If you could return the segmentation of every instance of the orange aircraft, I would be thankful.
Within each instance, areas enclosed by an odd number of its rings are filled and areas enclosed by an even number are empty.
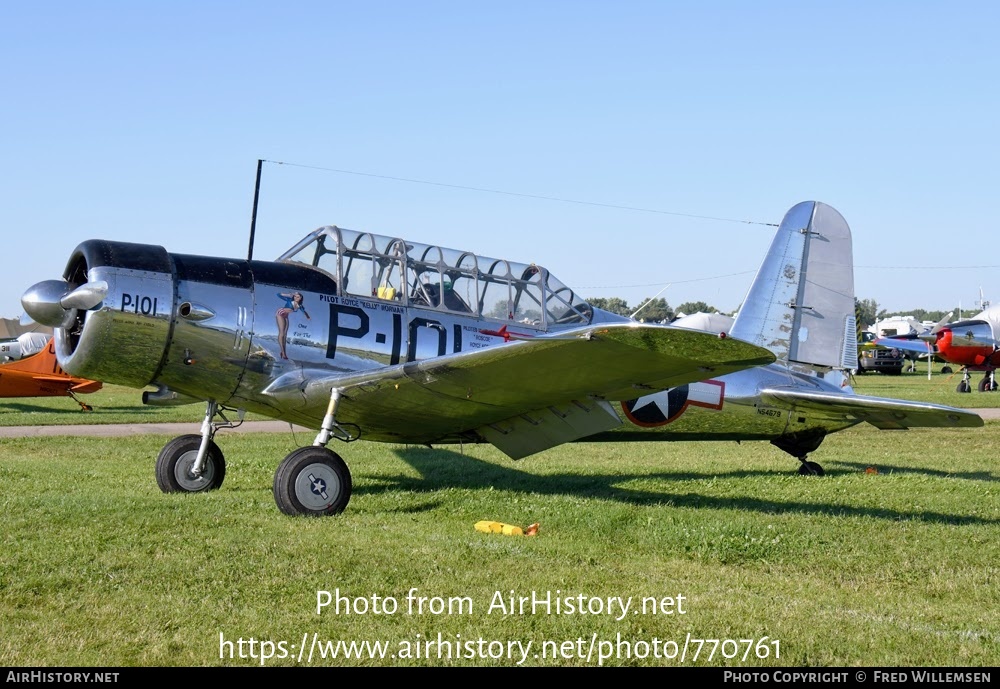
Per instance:
[[[103,387],[101,382],[68,375],[58,364],[51,338],[42,350],[25,358],[0,365],[0,398],[61,396],[67,395],[73,398],[84,411],[91,411],[92,407],[78,399],[76,395],[96,392]]]

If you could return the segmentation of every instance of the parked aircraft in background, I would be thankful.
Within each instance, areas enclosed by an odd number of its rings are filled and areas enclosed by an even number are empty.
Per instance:
[[[151,405],[206,401],[202,434],[181,436],[166,444],[156,461],[156,481],[164,492],[210,490],[221,486],[227,467],[214,433],[230,424],[223,411],[250,411],[319,429],[313,446],[295,449],[278,466],[272,488],[278,508],[287,514],[326,515],[343,511],[351,495],[351,473],[341,457],[325,446],[332,438],[347,442],[360,439],[402,443],[488,442],[515,459],[622,424],[610,403],[771,362],[776,358],[768,349],[716,334],[641,323],[591,307],[544,268],[329,226],[312,232],[274,262],[170,254],[163,247],[96,240],[85,241],[72,253],[62,280],[43,281],[26,291],[21,304],[36,322],[53,327],[59,364],[69,371],[138,389],[156,383],[158,391],[143,397]]]
[[[630,431],[617,430],[591,438],[606,440],[766,440],[800,460],[800,474],[823,474],[822,466],[806,459],[829,434],[866,421],[880,429],[905,429],[915,427],[982,427],[983,420],[971,411],[933,404],[858,395],[849,387],[845,370],[857,366],[857,332],[855,324],[852,242],[849,226],[836,210],[820,202],[802,202],[791,209],[785,216],[730,331],[731,336],[770,348],[777,358],[776,363],[658,392],[622,403],[622,414],[632,425]]]
[[[10,339],[0,340],[0,363],[19,360],[43,350],[53,336],[47,333],[29,332]]]
[[[1000,337],[1000,306],[993,306],[982,311],[971,318],[947,324],[939,323],[929,331],[914,338],[903,338],[889,337],[881,339],[877,342],[909,351],[925,353],[931,352],[944,361],[963,367],[963,379],[957,386],[957,392],[971,392],[971,371],[981,371],[985,373],[978,385],[979,391],[996,391],[995,371],[1000,362]]]
[[[47,342],[41,350],[27,356],[0,365],[0,398],[70,396],[87,412],[92,408],[78,398],[77,394],[93,393],[102,388],[101,382],[70,375],[62,370],[57,361],[51,336],[47,336]]]

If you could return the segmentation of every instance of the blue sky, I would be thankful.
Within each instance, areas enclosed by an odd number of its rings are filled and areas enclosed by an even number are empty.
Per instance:
[[[856,293],[888,309],[974,307],[981,286],[987,299],[1000,300],[993,206],[997,193],[1000,4],[981,2],[502,2],[97,2],[6,3],[0,7],[0,132],[0,221],[5,243],[0,316],[19,316],[21,292],[36,281],[59,276],[72,249],[88,237],[154,243],[180,253],[245,257],[257,159],[296,164],[264,164],[254,258],[274,258],[313,228],[330,223],[544,266],[584,296],[619,296],[636,305],[670,283],[663,295],[672,305],[700,299],[727,311],[738,307],[771,239],[774,224],[798,201],[817,199],[838,208],[854,231]],[[571,203],[457,188],[463,186],[579,201]]]

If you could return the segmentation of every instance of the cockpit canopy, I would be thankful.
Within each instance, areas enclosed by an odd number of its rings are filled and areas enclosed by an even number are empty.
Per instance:
[[[312,232],[277,259],[284,262],[303,264],[323,271],[336,280],[340,294],[407,304],[413,306],[523,324],[546,329],[556,326],[590,323],[593,309],[541,266],[488,258],[469,253],[326,225]]]

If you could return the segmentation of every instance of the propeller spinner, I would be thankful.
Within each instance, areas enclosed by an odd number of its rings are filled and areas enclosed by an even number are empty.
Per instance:
[[[77,310],[88,310],[99,306],[107,294],[109,288],[107,281],[92,281],[76,287],[62,280],[47,280],[36,284],[27,290],[21,298],[22,306],[27,314],[37,323],[56,328],[70,327],[75,319]]]

